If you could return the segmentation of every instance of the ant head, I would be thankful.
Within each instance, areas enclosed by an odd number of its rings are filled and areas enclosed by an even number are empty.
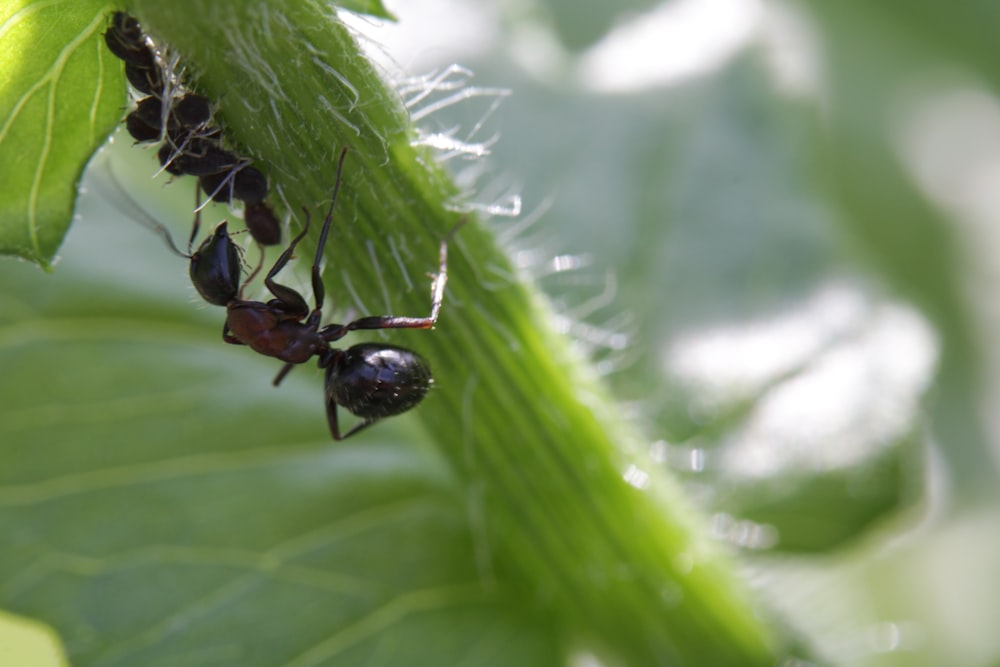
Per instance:
[[[223,220],[215,230],[190,257],[189,274],[192,282],[199,294],[208,302],[214,305],[224,306],[238,297],[242,264],[239,248],[232,241],[227,230],[227,223]]]

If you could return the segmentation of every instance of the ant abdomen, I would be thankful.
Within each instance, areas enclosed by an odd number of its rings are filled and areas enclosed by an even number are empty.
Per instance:
[[[377,343],[361,343],[335,354],[326,372],[325,391],[328,405],[336,403],[360,418],[371,421],[400,414],[416,406],[426,395],[433,381],[429,365],[423,357],[409,349]]]

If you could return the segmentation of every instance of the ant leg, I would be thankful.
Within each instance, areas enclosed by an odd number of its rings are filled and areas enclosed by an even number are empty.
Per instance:
[[[314,294],[316,312],[321,310],[325,298],[325,289],[320,272],[320,266],[332,219],[333,212],[341,184],[342,170],[348,149],[346,145],[341,151],[338,163],[330,206],[322,227],[312,268],[312,286]]]
[[[345,440],[349,437],[357,433],[363,429],[377,422],[379,420],[375,419],[376,420],[365,421],[357,425],[347,432],[339,437],[333,438],[336,440]]]
[[[239,299],[243,300],[244,291],[247,286],[261,271],[265,257],[265,251],[262,245],[258,244],[260,251],[260,258],[258,263],[240,287],[239,295]]]
[[[339,427],[337,410],[338,406],[332,399],[327,399],[327,413],[328,423],[332,437],[336,441],[342,441],[355,434],[378,421],[378,419],[367,420],[355,426],[345,433],[341,433]]]
[[[291,288],[280,284],[274,281],[274,277],[285,267],[290,260],[298,243],[303,239],[308,232],[310,225],[310,214],[304,209],[306,216],[304,227],[301,233],[293,238],[286,250],[280,256],[266,276],[264,281],[267,288],[276,298],[279,311],[303,318],[309,314],[309,308],[305,300],[298,292]]]
[[[339,429],[337,411],[337,404],[328,398],[326,408],[329,428],[332,436],[335,441],[339,441],[343,439],[340,433]]]
[[[443,302],[444,291],[447,280],[447,247],[448,241],[454,233],[465,221],[461,220],[441,242],[439,253],[439,271],[434,277],[431,287],[432,302],[431,313],[427,317],[419,318],[400,316],[375,316],[363,317],[343,325],[330,324],[319,331],[321,337],[328,342],[336,341],[351,331],[360,330],[374,330],[404,328],[417,329],[430,329],[435,325]]]
[[[280,384],[287,375],[296,365],[291,363],[286,363],[279,372],[273,380],[272,385],[276,387],[280,385]]]
[[[200,216],[202,207],[200,199],[201,191],[200,183],[197,183],[195,189],[195,197],[196,203],[195,212],[195,216],[188,242],[188,255],[192,255],[192,248],[199,231],[201,223]]]
[[[223,327],[222,335],[224,342],[231,344],[238,345],[246,345],[246,343],[233,336],[229,328],[228,318]]]
[[[116,197],[106,197],[119,212],[135,219],[140,224],[157,234],[162,238],[170,251],[177,255],[186,259],[191,259],[190,247],[187,254],[179,250],[170,232],[167,227],[155,219],[142,208],[133,198],[120,181],[108,162],[106,162],[106,172],[111,182],[117,190],[113,195],[121,195],[127,202],[129,211],[122,207]]]

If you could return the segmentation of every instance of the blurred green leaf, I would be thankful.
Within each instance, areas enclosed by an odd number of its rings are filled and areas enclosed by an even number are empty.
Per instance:
[[[993,497],[996,483],[993,456],[979,408],[985,377],[983,338],[974,300],[969,298],[970,262],[970,241],[954,214],[932,198],[917,174],[912,154],[914,136],[904,131],[927,99],[915,94],[923,87],[929,95],[942,94],[948,81],[988,81],[995,92],[1000,86],[999,52],[991,35],[998,7],[994,4],[963,0],[945,5],[920,0],[907,6],[905,18],[869,3],[826,3],[807,0],[801,4],[809,10],[821,35],[829,91],[826,124],[813,140],[826,177],[845,215],[839,218],[872,265],[896,291],[919,306],[934,323],[942,339],[942,360],[932,407],[934,437],[944,445],[945,459],[961,503]],[[952,126],[969,121],[954,116],[948,121]],[[961,75],[961,67],[973,68]]]
[[[922,465],[924,438],[910,436],[900,440],[871,446],[871,455],[850,466],[821,469],[793,469],[765,479],[756,478],[744,479],[737,474],[719,480],[720,494],[711,504],[721,511],[719,532],[731,532],[734,542],[741,542],[741,533],[761,527],[767,534],[745,538],[749,545],[789,552],[829,552],[855,540],[880,522],[916,505],[921,498]],[[763,540],[762,546],[751,543],[754,538]],[[742,521],[754,522],[757,526],[745,525]]]
[[[86,163],[121,118],[125,95],[121,64],[104,46],[100,36],[105,27],[109,4],[104,0],[85,0],[69,3],[55,3],[38,0],[9,0],[0,5],[0,48],[4,61],[0,73],[0,181],[5,185],[0,192],[0,254],[16,255],[48,267],[53,260],[71,220],[78,181]]]
[[[778,537],[768,545],[775,550],[822,551],[846,544],[883,520],[920,503],[922,471],[911,423],[903,423],[887,441],[868,416],[869,428],[805,442],[798,433],[769,441],[746,432],[765,404],[842,351],[863,345],[878,307],[887,297],[876,281],[856,276],[858,267],[836,225],[836,204],[823,189],[809,151],[816,121],[810,107],[781,97],[763,69],[758,52],[751,52],[706,79],[632,94],[602,96],[542,88],[530,80],[519,81],[504,110],[513,131],[495,148],[499,161],[518,165],[528,201],[553,193],[544,229],[513,240],[516,245],[560,255],[579,255],[585,268],[559,273],[539,264],[540,282],[569,316],[571,331],[581,331],[581,343],[611,369],[608,379],[619,399],[645,422],[652,440],[661,441],[667,462],[704,501],[705,508],[738,521],[755,520]],[[683,340],[702,341],[723,332],[731,347],[716,349],[715,372],[706,371],[695,381],[679,376],[675,366],[684,353]],[[770,475],[744,473],[728,463],[751,438],[758,458],[787,461],[792,440],[803,463],[777,466]],[[766,347],[777,366],[745,387],[738,373],[763,361],[739,353],[740,340],[766,340],[769,326],[775,343]],[[857,316],[845,330],[829,331],[823,302],[836,308],[842,292],[874,312]],[[822,341],[801,356],[781,340],[786,321],[796,323],[795,334]],[[860,452],[849,464],[829,465],[824,461],[844,449]],[[915,406],[926,386],[917,384],[907,389]],[[704,459],[703,467],[685,468],[692,456]],[[582,158],[581,137],[586,139],[588,159]],[[872,393],[890,393],[867,383]],[[583,312],[584,322],[573,321],[573,314]]]
[[[621,19],[649,9],[655,5],[655,0],[615,0],[588,5],[586,11],[582,11],[580,4],[571,0],[544,0],[540,4],[551,16],[551,26],[564,46],[571,51],[582,51],[601,39]]]

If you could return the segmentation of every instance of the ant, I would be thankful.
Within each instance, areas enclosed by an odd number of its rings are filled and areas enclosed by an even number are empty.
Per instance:
[[[290,243],[267,274],[263,282],[274,298],[266,302],[244,300],[240,294],[229,300],[223,338],[226,343],[248,346],[258,353],[286,362],[272,382],[276,387],[294,366],[317,356],[319,367],[325,369],[325,399],[328,422],[332,437],[339,442],[383,418],[406,412],[420,402],[433,382],[429,365],[419,354],[407,349],[390,345],[366,343],[339,350],[329,345],[353,331],[406,328],[429,329],[436,323],[442,302],[446,280],[447,238],[441,243],[438,272],[432,281],[432,311],[428,317],[368,316],[345,323],[320,326],[325,289],[320,273],[320,266],[341,182],[343,165],[347,152],[345,147],[340,154],[330,206],[323,224],[311,273],[312,287],[315,305],[311,310],[301,293],[275,281],[275,277],[287,264],[310,227],[310,212],[303,206],[306,219],[303,230]],[[364,420],[345,433],[340,432],[337,413],[338,405]],[[213,247],[206,255],[210,264],[217,257],[231,257]],[[229,236],[219,236],[214,237],[224,246]],[[225,289],[233,289],[231,281]]]

